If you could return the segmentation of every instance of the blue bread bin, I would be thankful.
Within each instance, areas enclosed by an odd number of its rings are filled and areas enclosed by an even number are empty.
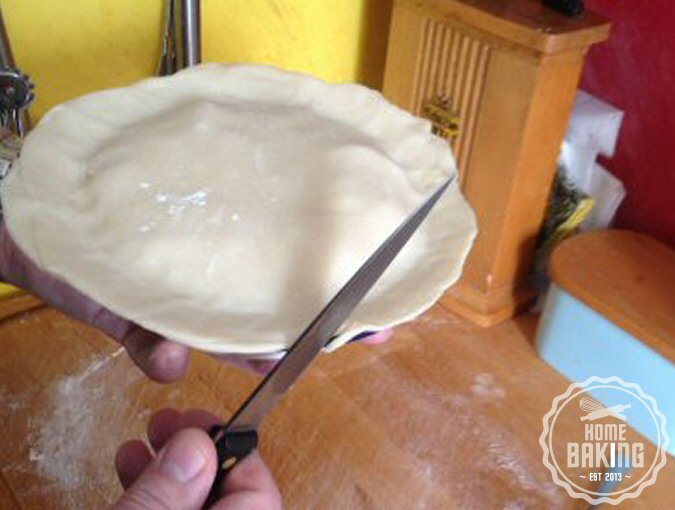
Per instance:
[[[572,382],[582,382],[593,376],[605,378],[615,376],[640,385],[644,392],[654,397],[660,410],[666,417],[666,428],[670,441],[667,452],[675,456],[675,251],[647,236],[628,231],[604,230],[586,233],[567,240],[554,250],[549,263],[549,273],[552,281],[537,331],[536,344],[539,356]],[[657,442],[653,423],[647,422],[644,413],[641,418],[628,419],[628,424],[653,442]],[[593,396],[602,403],[602,394]]]

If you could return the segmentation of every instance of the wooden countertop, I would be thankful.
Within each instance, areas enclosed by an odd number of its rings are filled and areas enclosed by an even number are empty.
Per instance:
[[[536,317],[524,316],[491,329],[476,328],[438,307],[416,321],[397,329],[394,340],[382,346],[352,345],[320,358],[262,428],[262,450],[280,485],[288,509],[504,509],[511,510],[588,508],[552,483],[544,466],[539,441],[543,417],[555,396],[563,392],[569,383],[537,357],[532,344]],[[180,383],[164,386],[147,381],[112,341],[50,309],[40,308],[7,318],[0,324],[0,426],[2,430],[0,509],[102,509],[120,493],[111,460],[119,443],[141,434],[152,411],[168,406],[182,408],[205,407],[226,417],[254,386],[257,378],[199,353],[194,355],[190,371]],[[671,461],[639,499],[622,502],[621,509],[670,509],[675,468]]]

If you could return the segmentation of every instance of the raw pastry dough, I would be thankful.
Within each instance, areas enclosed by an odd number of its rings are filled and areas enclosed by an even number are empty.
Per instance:
[[[254,354],[278,352],[288,346],[337,290],[410,211],[416,208],[439,183],[457,170],[446,142],[430,134],[429,124],[391,105],[378,93],[358,85],[330,85],[310,77],[263,66],[210,64],[186,70],[168,78],[147,79],[130,87],[94,93],[54,108],[30,134],[1,192],[8,228],[16,243],[42,268],[66,281],[114,311],[168,337],[207,351]],[[335,348],[362,331],[377,330],[409,320],[428,308],[458,277],[476,231],[474,214],[454,184],[420,230],[330,345]]]

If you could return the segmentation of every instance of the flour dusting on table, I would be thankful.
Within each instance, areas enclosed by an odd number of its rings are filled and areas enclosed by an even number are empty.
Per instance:
[[[480,373],[475,376],[471,389],[472,394],[486,400],[501,400],[506,396],[506,392],[503,388],[496,385],[496,380],[493,374],[489,373]]]
[[[36,463],[37,472],[47,483],[45,490],[54,490],[68,499],[66,508],[78,508],[79,501],[87,500],[82,497],[83,491],[94,491],[105,494],[107,499],[113,499],[118,488],[113,466],[116,444],[135,435],[141,435],[134,417],[128,415],[132,402],[126,391],[142,378],[139,371],[132,367],[126,356],[117,358],[124,350],[121,348],[105,356],[90,361],[80,372],[60,378],[48,389],[50,402],[43,414],[30,420],[29,461]]]
[[[417,482],[424,489],[415,493],[415,509],[438,508],[437,496],[441,490],[453,490],[452,497],[456,508],[494,508],[500,510],[563,510],[566,501],[559,488],[552,483],[549,473],[540,463],[538,454],[533,454],[531,446],[501,416],[509,410],[508,395],[497,376],[491,373],[466,373],[466,386],[457,388],[456,393],[450,393],[428,383],[421,384],[413,379],[403,379],[399,377],[400,372],[392,369],[396,355],[391,355],[392,360],[372,358],[367,376],[362,377],[360,385],[371,390],[357,393],[355,398],[358,404],[369,409],[374,420],[387,416],[389,406],[395,403],[399,415],[405,419],[401,430],[415,430],[415,434],[403,434],[395,444],[407,455],[407,466]],[[380,385],[386,386],[388,398],[385,402],[373,401],[371,395],[376,392],[373,388]],[[439,372],[448,368],[438,365]]]
[[[26,407],[25,397],[19,396],[13,394],[5,388],[0,388],[0,423],[3,423],[5,419],[20,410]]]

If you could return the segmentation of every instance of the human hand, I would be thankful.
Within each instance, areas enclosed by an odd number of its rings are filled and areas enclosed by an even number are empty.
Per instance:
[[[197,510],[202,508],[215,477],[217,460],[215,446],[205,431],[220,421],[214,416],[201,410],[189,411],[183,414],[171,409],[165,409],[154,415],[148,426],[148,437],[152,451],[140,440],[129,441],[119,448],[115,462],[118,475],[125,492],[118,502],[113,506],[113,510]],[[213,510],[282,510],[282,499],[271,473],[258,453],[254,451],[234,467],[223,482],[220,499],[209,508]]]
[[[115,314],[66,283],[44,272],[21,251],[11,238],[4,223],[0,221],[0,274],[3,280],[31,292],[39,297],[46,303],[81,321],[100,329],[124,346],[131,358],[149,377],[160,382],[168,382],[180,378],[186,370],[189,359],[189,350],[186,346],[170,341]]]
[[[134,362],[151,378],[160,382],[170,382],[180,378],[186,370],[189,362],[190,348],[165,338],[115,314],[68,284],[44,272],[21,251],[11,238],[4,223],[0,221],[0,277],[6,281],[31,292],[50,305],[83,322],[98,328],[123,345]],[[276,361],[243,358],[239,356],[217,355],[217,357],[256,373],[263,374],[269,372],[275,365]],[[376,344],[386,341],[391,337],[391,330],[385,330],[360,340],[365,343]]]

